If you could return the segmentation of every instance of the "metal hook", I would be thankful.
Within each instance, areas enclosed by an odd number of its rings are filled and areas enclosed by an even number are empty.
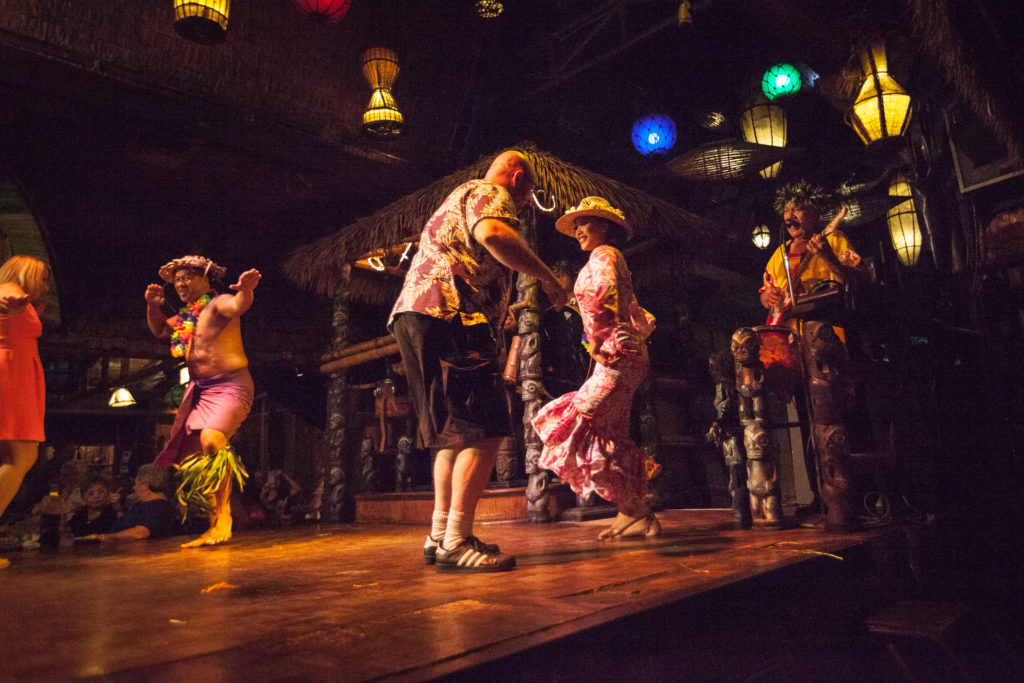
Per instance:
[[[554,197],[552,197],[550,206],[545,206],[541,203],[546,196],[546,192],[540,188],[535,188],[532,193],[532,198],[536,207],[543,212],[548,213],[554,212],[557,207],[557,202]]]

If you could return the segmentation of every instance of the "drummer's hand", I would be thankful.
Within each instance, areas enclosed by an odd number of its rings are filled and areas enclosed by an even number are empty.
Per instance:
[[[777,287],[771,285],[767,285],[764,294],[763,302],[770,308],[772,308],[781,304],[784,298],[783,290]]]

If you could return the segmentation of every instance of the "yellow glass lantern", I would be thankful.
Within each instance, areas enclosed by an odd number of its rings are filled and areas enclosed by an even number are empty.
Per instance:
[[[912,196],[910,185],[905,176],[901,173],[895,176],[889,188],[889,196],[906,199],[887,211],[887,220],[893,247],[901,263],[906,266],[915,266],[918,260],[922,242],[922,237],[918,221],[916,209]]]
[[[880,43],[874,43],[860,54],[861,66],[865,76],[865,81],[852,107],[847,114],[847,122],[857,133],[866,145],[881,139],[901,136],[905,133],[912,113],[911,98],[889,74],[884,46]]]
[[[379,137],[389,137],[401,134],[404,122],[402,113],[398,110],[396,102],[391,92],[391,87],[399,72],[398,60],[395,51],[385,48],[377,47],[365,50],[361,57],[363,73],[373,90],[369,104],[363,115],[362,124],[364,131]]]
[[[787,120],[785,112],[782,108],[769,102],[765,97],[755,97],[741,115],[741,124],[744,141],[776,147],[785,147],[787,138]],[[781,160],[761,170],[760,175],[764,178],[768,179],[777,177],[781,168]]]
[[[225,38],[230,7],[230,0],[174,0],[175,30],[183,37],[194,42],[207,45],[218,43]]]
[[[770,244],[770,230],[766,224],[760,224],[754,228],[752,235],[752,240],[757,248],[764,250],[768,248]]]

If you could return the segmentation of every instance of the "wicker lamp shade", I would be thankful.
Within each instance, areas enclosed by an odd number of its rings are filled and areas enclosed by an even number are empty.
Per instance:
[[[376,47],[364,51],[361,58],[363,73],[373,90],[369,104],[363,115],[362,124],[364,131],[378,137],[390,137],[400,135],[404,124],[404,119],[391,92],[391,87],[399,72],[398,60],[395,51],[386,48]]]
[[[828,208],[822,211],[821,220],[824,224],[830,222],[840,208],[844,207],[848,210],[839,228],[843,229],[880,220],[900,200],[886,196],[876,197],[860,195],[844,197],[838,204],[830,204]]]
[[[665,167],[673,173],[689,180],[712,183],[738,179],[770,166],[780,160],[785,153],[783,148],[731,140],[704,144],[668,162]]]
[[[183,37],[194,42],[206,45],[215,44],[224,40],[226,34],[230,9],[230,0],[174,0],[174,12],[175,20],[174,27],[177,33]]]
[[[861,67],[865,76],[865,81],[852,107],[847,114],[847,123],[851,126],[866,145],[882,139],[902,136],[907,129],[911,115],[911,98],[889,74],[885,49],[881,43],[876,43],[860,53]]]

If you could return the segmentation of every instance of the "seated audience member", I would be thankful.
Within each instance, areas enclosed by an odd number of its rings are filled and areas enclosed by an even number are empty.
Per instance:
[[[104,542],[115,542],[130,541],[174,535],[179,531],[177,507],[167,498],[166,492],[171,486],[170,470],[148,464],[140,467],[136,476],[133,492],[138,501],[128,509],[115,525],[111,533],[99,535],[99,539]]]
[[[83,478],[83,468],[80,462],[76,460],[72,460],[61,464],[59,480],[51,484],[49,494],[41,499],[33,508],[31,514],[31,519],[38,519],[42,515],[61,515],[66,522],[84,505],[81,486]]]
[[[113,497],[110,490],[111,482],[104,478],[95,477],[86,481],[81,488],[84,505],[68,521],[67,525],[73,537],[81,537],[95,534],[103,534],[109,532],[118,521],[118,507],[112,499]]]

